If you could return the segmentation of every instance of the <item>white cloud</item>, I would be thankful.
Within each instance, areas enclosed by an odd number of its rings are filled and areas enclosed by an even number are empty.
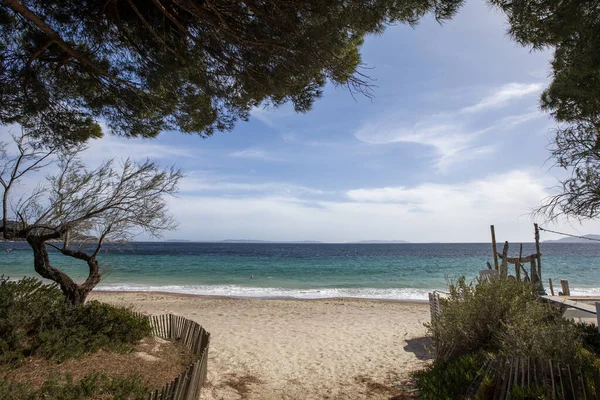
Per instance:
[[[198,174],[192,174],[182,180],[179,187],[181,193],[198,192],[219,192],[228,195],[238,195],[246,193],[259,193],[264,196],[269,195],[285,195],[289,196],[310,195],[321,195],[327,193],[324,191],[304,186],[283,182],[264,182],[258,183],[236,182],[228,181],[221,177],[207,176],[198,176]]]
[[[194,157],[198,154],[197,150],[192,151],[187,148],[168,145],[158,143],[158,139],[129,138],[119,137],[106,133],[104,137],[100,139],[95,139],[87,141],[87,149],[83,154],[83,160],[88,164],[96,164],[106,159],[111,158],[121,159],[130,158],[136,160],[155,159],[157,160],[169,158],[190,158]],[[10,134],[19,134],[19,128],[16,124],[11,126],[0,126],[0,141],[11,143],[12,141]],[[101,124],[104,132],[109,132],[105,125]]]
[[[421,209],[434,210],[438,207],[440,202],[451,203],[455,206],[463,206],[468,209],[474,207],[488,206],[495,203],[500,203],[507,206],[511,204],[517,207],[527,203],[532,208],[546,193],[544,186],[533,177],[531,173],[520,171],[511,171],[503,174],[489,176],[482,179],[459,184],[437,184],[425,183],[412,188],[400,187],[389,187],[369,189],[358,189],[346,191],[346,195],[351,201],[377,203],[395,203],[419,206]]]
[[[84,154],[84,160],[89,161],[98,162],[108,158],[124,159],[128,157],[137,160],[153,159],[154,160],[179,158],[183,157],[190,158],[197,156],[198,151],[193,152],[186,148],[179,147],[157,143],[157,139],[125,138],[110,135],[106,135],[102,139],[92,140],[88,142],[88,148]]]
[[[539,93],[543,88],[543,84],[539,83],[531,83],[527,84],[521,83],[509,83],[492,90],[491,94],[485,97],[474,105],[462,108],[460,112],[469,113],[473,113],[491,109],[503,107],[509,104],[511,101],[519,99],[526,96]]]
[[[271,128],[274,128],[275,126],[273,115],[272,111],[262,107],[253,107],[250,112],[251,117],[258,119],[260,121],[266,125]]]
[[[229,156],[239,158],[251,159],[255,159],[267,161],[274,161],[278,160],[266,151],[266,150],[258,148],[248,148],[242,150],[236,151],[229,154]]]
[[[271,128],[277,128],[277,124],[278,120],[288,117],[294,114],[293,110],[289,104],[285,104],[279,107],[263,106],[253,107],[250,111],[250,116],[257,119],[267,126]]]
[[[443,123],[433,124],[425,122],[415,124],[412,128],[405,128],[391,124],[387,125],[368,124],[355,133],[355,137],[361,141],[372,144],[384,144],[401,142],[417,144],[434,147],[437,157],[435,166],[439,172],[445,172],[454,164],[486,155],[495,151],[494,146],[479,146],[475,144],[477,138],[486,131],[472,132],[465,132],[461,126],[450,123]]]
[[[546,188],[550,183],[533,171],[512,171],[466,182],[453,184],[426,183],[410,187],[359,188],[346,191],[346,197],[335,201],[325,201],[318,198],[308,199],[299,195],[268,195],[252,194],[242,197],[198,196],[185,195],[173,200],[171,208],[180,222],[180,231],[171,235],[196,240],[209,240],[233,238],[245,238],[269,240],[315,240],[339,242],[375,239],[402,239],[414,242],[447,241],[457,242],[488,241],[489,225],[495,223],[499,241],[530,241],[532,219],[530,213],[548,193]],[[198,230],[197,226],[206,226],[211,228],[204,231]]]
[[[297,140],[297,136],[295,133],[289,132],[280,135],[282,140],[287,143],[295,143]]]
[[[520,124],[528,122],[536,119],[544,117],[548,117],[547,115],[538,110],[533,110],[524,114],[511,115],[503,118],[501,122],[503,124],[508,124],[512,126],[520,125]]]
[[[366,123],[355,132],[355,137],[362,142],[380,145],[394,143],[412,143],[430,147],[434,149],[436,157],[434,165],[438,173],[447,173],[450,168],[457,164],[488,156],[496,151],[499,143],[496,139],[496,144],[488,142],[482,145],[482,135],[486,133],[504,128],[508,125],[512,127],[545,116],[536,109],[530,109],[525,113],[485,120],[486,127],[473,128],[481,125],[482,121],[480,117],[473,114],[505,106],[511,102],[538,92],[542,89],[542,84],[538,83],[523,84],[519,83],[509,83],[493,89],[490,94],[474,105],[441,113],[434,113],[424,116],[419,116],[419,120],[412,125],[406,122],[406,115],[402,118],[394,113],[382,116],[375,121]]]

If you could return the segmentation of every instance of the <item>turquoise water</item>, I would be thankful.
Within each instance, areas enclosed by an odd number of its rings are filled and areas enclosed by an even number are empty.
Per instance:
[[[408,299],[425,299],[432,289],[444,290],[448,282],[463,275],[473,279],[491,258],[491,245],[484,243],[452,244],[247,244],[225,243],[134,243],[115,246],[107,246],[100,257],[106,276],[98,288],[102,290],[157,290],[182,293],[247,297],[279,297],[316,298],[341,296],[371,298]],[[543,276],[545,283],[549,277],[557,282],[561,279],[568,279],[573,294],[600,294],[600,245],[595,243],[574,244],[551,243],[542,245]],[[10,277],[34,276],[31,251],[25,243],[0,243],[0,273]],[[80,281],[86,278],[86,264],[54,252],[50,254],[52,263]],[[533,244],[524,244],[523,255],[534,253]],[[509,252],[514,256],[519,254],[516,247]]]

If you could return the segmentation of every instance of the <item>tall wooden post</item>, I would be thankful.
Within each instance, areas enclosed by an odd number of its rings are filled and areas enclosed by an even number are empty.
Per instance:
[[[599,332],[600,332],[600,302],[595,302],[596,310],[597,324]]]
[[[534,223],[535,235],[536,252],[537,258],[538,277],[541,282],[542,276],[542,272],[541,274],[542,268],[541,257],[540,246],[540,242],[539,228],[537,223]]]
[[[493,250],[494,262],[495,270],[498,271],[499,267],[497,249],[496,243],[495,230],[494,225],[489,226],[491,230],[492,246]]]
[[[502,257],[502,263],[501,263],[499,276],[502,278],[507,278],[508,274],[508,255],[509,245],[508,241],[506,241],[503,248]]]
[[[531,257],[530,264],[530,274],[531,282],[533,283],[537,283],[539,280],[536,263],[536,257]]]

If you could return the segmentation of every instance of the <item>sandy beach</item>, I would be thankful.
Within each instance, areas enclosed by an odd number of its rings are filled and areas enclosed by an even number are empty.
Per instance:
[[[426,303],[344,299],[302,300],[276,300],[217,298],[143,292],[94,292],[91,298],[117,305],[129,306],[136,310],[152,314],[173,313],[197,321],[211,333],[211,340],[208,376],[202,399],[387,399],[401,395],[409,372],[426,365],[430,357],[424,349],[424,323],[429,320],[429,309]]]

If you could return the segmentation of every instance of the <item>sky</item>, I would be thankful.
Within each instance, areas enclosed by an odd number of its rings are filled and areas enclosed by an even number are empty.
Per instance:
[[[309,113],[297,114],[287,105],[277,109],[255,108],[248,122],[239,122],[232,132],[218,133],[208,139],[167,131],[154,140],[126,139],[108,135],[91,143],[85,157],[92,165],[107,157],[149,159],[180,167],[185,175],[176,198],[169,198],[169,207],[179,224],[177,231],[166,232],[163,239],[183,239],[203,241],[234,239],[342,242],[368,240],[404,240],[412,242],[489,242],[489,225],[495,224],[498,241],[533,241],[533,220],[550,229],[577,234],[600,233],[600,221],[562,221],[552,224],[532,215],[533,210],[553,192],[565,172],[552,167],[548,149],[555,123],[538,109],[540,92],[549,84],[551,51],[533,51],[515,44],[506,34],[505,16],[481,0],[468,0],[457,16],[440,26],[431,16],[413,28],[401,25],[390,27],[381,36],[369,36],[362,48],[363,72],[373,78],[373,97],[352,96],[349,91],[329,85]],[[0,140],[5,140],[13,127],[0,127]],[[544,232],[541,240],[559,238]]]

